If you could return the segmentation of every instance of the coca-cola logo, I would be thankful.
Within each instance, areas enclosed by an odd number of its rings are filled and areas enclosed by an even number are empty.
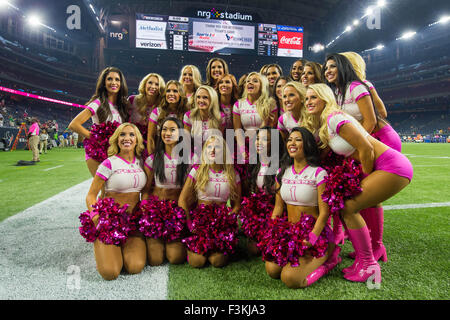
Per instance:
[[[283,44],[300,45],[301,45],[301,37],[290,37],[282,36],[280,40],[280,43]]]

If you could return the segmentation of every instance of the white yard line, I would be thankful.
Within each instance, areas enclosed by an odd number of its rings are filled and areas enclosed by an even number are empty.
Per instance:
[[[168,273],[169,267],[167,263],[158,267],[147,266],[140,274],[134,275],[123,273],[115,281],[106,281],[97,273],[92,244],[85,241],[79,233],[80,222],[78,218],[81,212],[86,210],[85,198],[90,186],[92,178],[84,182],[64,191],[9,218],[0,223],[0,300],[140,300],[166,300],[168,295]]]
[[[384,206],[383,204],[383,209],[386,210],[390,210],[409,209],[428,208],[435,207],[450,207],[450,202],[440,202],[436,203],[432,203],[418,204],[414,204],[394,205],[388,205]]]
[[[45,169],[42,171],[48,171],[58,168],[62,167],[65,165],[61,165],[57,166]]]

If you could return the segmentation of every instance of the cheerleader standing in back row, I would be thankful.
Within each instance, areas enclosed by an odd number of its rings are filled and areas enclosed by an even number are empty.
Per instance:
[[[102,210],[109,210],[109,206],[105,207],[100,204],[99,210],[92,208],[98,201],[97,196],[100,190],[105,186],[105,198],[111,198],[121,206],[127,205],[127,214],[131,215],[140,199],[141,193],[148,189],[147,179],[140,156],[144,149],[141,135],[136,126],[130,123],[121,124],[111,137],[108,152],[109,157],[100,164],[86,198],[86,202],[91,218],[96,225],[105,223]],[[99,236],[94,243],[94,253],[98,271],[105,280],[112,280],[118,278],[123,266],[131,274],[141,273],[146,263],[146,245],[143,236],[138,233],[133,233],[120,245],[110,244],[109,239]]]
[[[381,270],[373,254],[369,231],[364,220],[359,213],[363,209],[371,207],[390,198],[399,192],[409,184],[413,175],[413,169],[411,164],[405,156],[372,137],[360,124],[356,119],[340,110],[337,105],[332,91],[326,84],[313,84],[308,87],[306,98],[306,106],[307,112],[303,123],[308,130],[319,135],[321,148],[329,147],[337,154],[352,158],[361,164],[363,172],[366,176],[361,182],[362,192],[352,198],[345,201],[341,214],[346,224],[350,239],[355,249],[356,255],[355,263],[349,268],[344,269],[346,279],[351,281],[364,282],[374,274],[376,282],[381,282]]]
[[[285,113],[279,117],[277,127],[280,131],[284,141],[286,141],[288,135],[293,128],[299,126],[301,122],[302,116],[305,111],[304,104],[306,92],[306,88],[298,82],[291,81],[284,86],[282,90],[283,104],[285,109]]]
[[[87,108],[82,111],[73,119],[69,125],[69,129],[85,137],[87,143],[91,138],[91,132],[82,125],[91,118],[94,125],[106,124],[116,122],[120,124],[128,119],[128,114],[129,104],[127,100],[128,94],[128,90],[125,79],[121,71],[114,67],[108,67],[103,70],[98,79],[95,93],[87,104]],[[86,155],[86,163],[91,174],[94,177],[100,163],[107,157],[107,153],[97,149],[103,148],[107,149],[107,145],[103,147],[100,142],[92,141],[92,147],[98,150],[91,150],[85,143]],[[100,137],[107,141],[110,136]],[[90,154],[96,154],[95,159],[90,156]]]
[[[233,253],[238,243],[237,232],[237,214],[240,207],[241,191],[239,174],[234,170],[226,144],[222,136],[210,136],[203,146],[200,166],[192,168],[180,195],[179,204],[186,212],[192,235],[183,240],[188,250],[188,261],[191,266],[197,268],[203,267],[208,260],[214,267],[222,267],[227,263],[229,255]],[[230,200],[231,208],[225,207]]]
[[[209,60],[206,70],[206,81],[205,85],[207,85],[215,89],[219,78],[226,74],[229,74],[229,70],[228,65],[225,60],[224,60],[220,58],[213,58]]]
[[[147,152],[147,139],[148,123],[151,112],[160,103],[162,95],[165,89],[165,83],[163,78],[158,74],[154,73],[150,73],[143,78],[140,83],[138,88],[139,94],[137,95],[131,95],[128,99],[130,103],[129,120],[130,122],[135,124],[139,129],[144,139],[144,146],[146,149],[143,153]],[[148,154],[147,154],[143,155],[144,161]]]
[[[157,138],[155,153],[149,156],[145,162],[145,171],[148,177],[151,188],[149,194],[154,197],[153,202],[157,204],[160,200],[166,202],[164,208],[159,208],[157,216],[160,217],[164,224],[178,225],[186,222],[178,217],[175,212],[161,212],[166,208],[171,208],[168,202],[173,201],[177,203],[189,169],[191,157],[190,156],[185,159],[183,153],[177,155],[174,151],[175,147],[183,142],[182,134],[183,126],[182,122],[178,119],[169,117],[162,122],[159,136]],[[161,265],[164,261],[165,255],[171,264],[176,264],[183,263],[186,259],[186,249],[181,239],[185,230],[179,226],[179,230],[175,231],[177,234],[168,234],[161,238],[150,237],[146,237],[148,260],[151,266]],[[143,230],[147,224],[152,226],[156,223],[149,218],[145,220],[141,220],[141,226]]]
[[[192,65],[187,65],[182,68],[180,76],[179,81],[182,85],[187,99],[187,109],[191,110],[194,100],[193,102],[194,95],[196,91],[202,84],[202,79],[201,74],[199,70],[196,66]]]
[[[296,127],[289,134],[286,146],[288,155],[282,159],[281,167],[276,177],[276,196],[275,205],[272,215],[273,223],[258,245],[262,248],[266,271],[271,278],[280,278],[289,288],[297,288],[309,286],[333,268],[338,262],[337,257],[338,251],[334,252],[334,243],[333,234],[327,223],[329,212],[328,205],[322,200],[321,195],[325,189],[325,183],[326,171],[319,166],[319,151],[312,134],[304,128]],[[285,206],[287,210],[287,223],[282,218]],[[327,261],[332,252],[334,256]]]

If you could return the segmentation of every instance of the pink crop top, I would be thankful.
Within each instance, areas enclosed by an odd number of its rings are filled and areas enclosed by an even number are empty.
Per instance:
[[[327,176],[327,172],[320,167],[315,167],[307,166],[297,173],[293,165],[286,169],[282,178],[280,194],[285,203],[290,205],[301,206],[314,207],[318,206],[318,194],[317,187],[325,182],[325,177]],[[280,168],[278,172],[280,172]],[[277,181],[279,183],[278,178]]]
[[[329,147],[336,153],[343,156],[348,157],[354,153],[356,149],[343,138],[339,136],[339,133],[341,126],[347,123],[351,123],[362,133],[364,137],[367,137],[369,134],[360,124],[356,119],[349,115],[345,113],[341,112],[332,112],[328,117],[327,121],[328,125],[329,143]]]
[[[91,118],[94,124],[99,124],[100,122],[97,113],[97,111],[100,106],[101,105],[100,100],[96,99],[87,105],[87,109],[89,109],[90,110],[92,115]],[[109,105],[112,116],[111,115],[106,119],[106,123],[108,121],[112,122],[115,121],[122,123],[122,120],[120,115],[116,106],[109,102]]]
[[[128,100],[130,103],[129,116],[129,122],[134,123],[134,124],[138,123],[142,125],[146,125],[150,116],[152,109],[153,111],[154,105],[148,105],[146,111],[147,114],[146,117],[142,117],[142,116],[139,112],[136,103],[136,96],[134,95],[130,95],[132,96],[129,96]]]
[[[206,184],[205,191],[199,191],[197,195],[198,200],[206,201],[223,202],[227,202],[229,198],[230,194],[230,188],[227,177],[224,171],[216,172],[210,169],[209,174],[209,182]],[[196,180],[198,166],[192,168],[188,176],[195,182]],[[240,184],[240,178],[239,174],[235,171],[235,178],[236,184]]]
[[[251,104],[248,99],[244,100],[241,100],[236,101],[233,107],[233,114],[240,115],[241,119],[242,126],[244,130],[256,130],[262,125],[263,121],[257,111],[256,106]],[[276,112],[277,110],[276,104],[270,112]]]
[[[150,114],[149,118],[149,122],[150,121],[157,125],[157,133],[155,134],[159,135],[160,125],[159,127],[158,120],[161,114],[161,108],[159,107],[156,108],[154,108]],[[171,117],[178,118],[178,115],[174,113],[170,113],[165,117]]]
[[[370,93],[364,85],[360,82],[354,81],[349,86],[347,89],[344,97],[339,93],[337,101],[341,108],[341,109],[352,116],[359,121],[363,121],[363,117],[357,104],[358,101],[365,96],[371,95]],[[369,88],[370,86],[368,82]]]
[[[183,186],[176,184],[177,166],[177,158],[172,158],[164,152],[164,169],[165,167],[164,173],[166,178],[166,182],[161,182],[155,174],[154,178],[154,182],[156,187],[164,189],[179,189]],[[153,170],[154,154],[151,154],[145,161],[144,165],[151,170]],[[193,154],[190,159],[192,166],[197,160],[196,158]]]
[[[285,132],[290,133],[293,128],[296,127],[300,127],[301,119],[298,121],[295,120],[290,111],[287,111],[279,117],[277,129]]]
[[[108,158],[99,165],[96,175],[105,181],[105,189],[106,191],[122,193],[141,192],[147,181],[147,177],[143,168],[141,161],[135,158],[131,163],[122,158],[117,155]]]

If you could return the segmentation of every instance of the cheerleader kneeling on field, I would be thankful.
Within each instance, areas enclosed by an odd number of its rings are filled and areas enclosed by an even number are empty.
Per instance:
[[[171,264],[179,264],[186,262],[186,249],[181,240],[187,231],[186,222],[186,216],[184,210],[178,206],[179,197],[190,167],[191,157],[185,158],[183,152],[177,153],[175,147],[183,143],[182,133],[184,124],[178,118],[168,117],[162,122],[156,145],[155,152],[146,159],[144,168],[150,182],[149,197],[144,196],[140,209],[142,213],[140,221],[140,230],[146,237],[148,261],[151,266],[161,265],[166,257]]]
[[[272,215],[272,221],[258,245],[261,250],[266,270],[269,276],[275,279],[281,278],[282,282],[291,288],[299,288],[309,286],[336,266],[338,253],[335,249],[333,233],[327,224],[329,213],[328,205],[320,198],[325,188],[325,179],[327,172],[319,166],[319,151],[313,136],[308,130],[302,127],[292,128],[287,140],[287,155],[282,160],[280,168],[276,177],[276,196],[275,205]],[[287,217],[282,215],[286,206],[287,212]]]
[[[136,126],[130,123],[124,123],[119,126],[109,140],[110,146],[108,150],[109,157],[100,164],[85,200],[89,210],[81,214],[80,219],[82,223],[80,230],[81,235],[89,242],[94,242],[94,253],[98,272],[106,280],[112,280],[118,277],[124,265],[129,274],[141,273],[146,264],[146,244],[143,236],[137,232],[135,217],[135,209],[139,202],[141,194],[147,186],[147,179],[140,156],[144,149],[142,136]],[[105,198],[97,198],[98,193],[105,186]]]
[[[241,188],[239,175],[235,170],[225,141],[222,137],[214,135],[206,140],[203,147],[200,165],[191,169],[179,199],[179,206],[184,209],[188,217],[188,225],[192,235],[182,240],[187,245],[189,265],[196,268],[203,267],[208,260],[215,267],[223,267],[227,262],[229,257],[234,251],[238,243],[237,233],[238,229],[237,218],[241,200]],[[229,200],[232,207],[226,206]]]

